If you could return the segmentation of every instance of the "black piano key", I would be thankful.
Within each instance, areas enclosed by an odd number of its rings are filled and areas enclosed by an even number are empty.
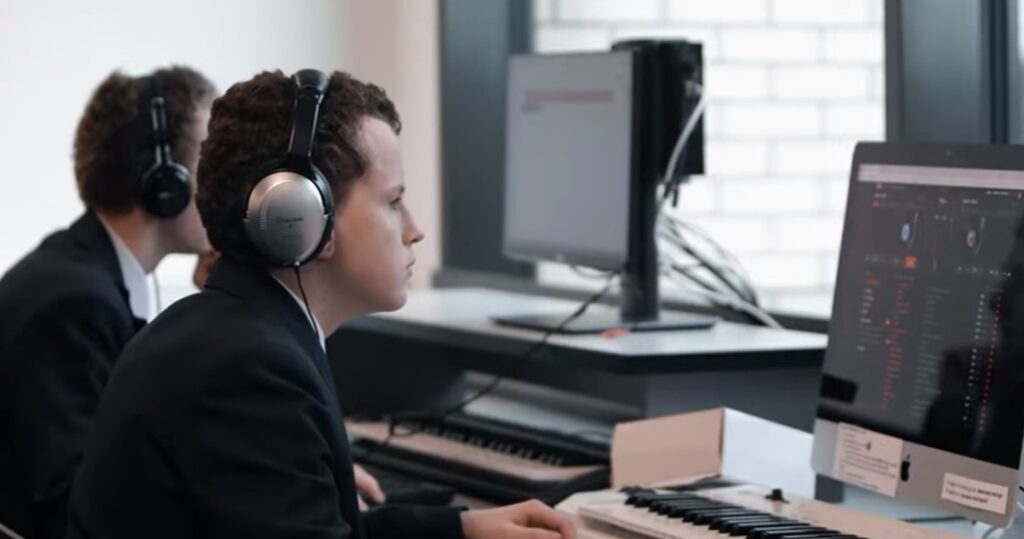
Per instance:
[[[666,502],[654,507],[652,505],[652,510],[660,514],[674,518],[680,518],[695,511],[702,510],[720,509],[725,507],[724,505],[715,503],[680,503]]]
[[[678,494],[664,494],[651,492],[653,493],[639,493],[626,500],[628,504],[632,499],[633,503],[630,505],[635,505],[639,507],[645,507],[656,501],[666,501],[676,499],[692,498],[692,495]]]
[[[729,532],[737,525],[742,524],[759,523],[761,524],[775,522],[779,522],[781,519],[767,515],[760,515],[756,516],[728,517],[720,519],[711,525],[711,529],[719,530],[725,533]]]
[[[794,538],[816,535],[832,531],[827,529],[813,526],[807,524],[803,524],[787,528],[778,528],[750,534],[751,539],[771,539]]]
[[[824,531],[812,531],[780,535],[776,537],[772,537],[769,539],[833,539],[837,536],[833,531],[825,529]]]
[[[720,505],[707,507],[700,507],[682,508],[684,521],[688,515],[689,516],[706,513],[710,513],[726,511],[749,511],[748,509],[731,505],[721,504]]]
[[[719,506],[701,506],[701,507],[669,505],[658,509],[658,513],[664,516],[675,519],[682,519],[687,515],[691,515],[694,511],[699,510],[719,509],[723,507]]]
[[[680,504],[703,505],[713,504],[714,502],[692,498],[682,498],[671,495],[663,495],[663,497],[649,499],[650,503],[669,504]]]
[[[708,524],[718,517],[735,516],[750,514],[749,511],[741,509],[723,509],[725,510],[703,511],[691,513],[689,521],[684,515],[683,520],[698,525],[703,525]]]
[[[671,518],[681,519],[688,522],[692,520],[697,513],[701,511],[716,510],[726,509],[724,506],[719,505],[717,506],[699,506],[695,507],[677,506],[672,506],[669,511],[665,514]]]
[[[707,522],[712,529],[717,529],[726,523],[736,521],[737,519],[742,520],[764,519],[766,515],[752,511],[746,511],[742,512],[714,516]]]
[[[749,533],[750,527],[744,523],[737,523],[729,526],[725,529],[719,530],[721,533],[736,537],[748,537]],[[764,521],[756,523],[751,522],[749,524],[758,528],[768,526],[784,524],[782,521]],[[793,524],[792,522],[787,524]]]
[[[811,526],[804,523],[799,522],[787,527],[777,527],[772,529],[758,530],[753,531],[748,535],[749,539],[777,539],[783,535],[788,534],[792,534],[811,530]]]
[[[784,528],[791,528],[795,525],[802,525],[802,523],[786,519],[775,522],[771,522],[763,524],[742,524],[735,526],[733,531],[729,534],[753,538],[755,533]]]

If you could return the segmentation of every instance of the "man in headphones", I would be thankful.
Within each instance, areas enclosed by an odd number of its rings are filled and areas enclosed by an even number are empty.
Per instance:
[[[64,537],[67,502],[72,481],[92,433],[100,395],[123,348],[156,309],[147,277],[167,253],[200,253],[209,247],[193,198],[195,171],[215,89],[203,75],[187,67],[171,67],[137,78],[114,72],[96,88],[79,122],[74,141],[74,170],[79,194],[86,210],[69,228],[50,235],[0,278],[0,522],[31,539]]]
[[[400,123],[396,108],[381,89],[336,71],[330,75],[305,69],[291,77],[268,71],[236,85],[215,101],[199,168],[198,206],[213,246],[221,253],[201,293],[174,304],[147,326],[125,351],[99,410],[95,442],[86,455],[72,494],[68,538],[206,537],[554,539],[573,537],[571,525],[555,511],[536,501],[495,509],[462,512],[453,508],[383,507],[359,514],[349,446],[324,349],[324,338],[353,316],[401,308],[414,261],[413,246],[423,238],[404,202],[405,183],[398,141]]]

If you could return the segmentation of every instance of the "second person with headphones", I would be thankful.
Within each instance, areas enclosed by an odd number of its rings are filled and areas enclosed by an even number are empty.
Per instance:
[[[202,74],[185,67],[171,67],[137,78],[114,72],[96,88],[78,125],[74,141],[74,167],[76,182],[85,211],[69,228],[52,234],[6,273],[0,283],[0,521],[30,539],[63,538],[66,506],[73,478],[93,432],[95,411],[116,361],[126,344],[156,311],[154,292],[147,279],[163,258],[170,253],[201,253],[210,247],[193,199],[195,169],[216,89]]]

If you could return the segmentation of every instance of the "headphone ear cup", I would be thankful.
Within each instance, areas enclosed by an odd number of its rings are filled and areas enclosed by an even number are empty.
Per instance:
[[[184,211],[192,197],[189,171],[176,162],[154,166],[144,177],[141,186],[141,204],[148,213],[160,218],[167,219],[176,217]]]
[[[289,267],[300,266],[315,257],[320,251],[325,241],[333,213],[327,211],[322,193],[314,181],[292,170],[278,170],[262,178],[252,190],[247,202],[244,222],[247,235],[258,252],[272,264]]]

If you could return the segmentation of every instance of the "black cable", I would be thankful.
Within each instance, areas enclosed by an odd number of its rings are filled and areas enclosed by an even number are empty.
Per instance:
[[[767,327],[778,328],[780,329],[784,327],[769,314],[761,308],[751,304],[740,298],[733,297],[717,288],[707,281],[702,279],[686,268],[675,264],[670,264],[669,269],[687,278],[705,290],[701,293],[713,295],[710,299],[713,304],[728,308],[745,316]]]
[[[720,267],[700,252],[676,230],[670,228],[666,238],[671,241],[692,258],[696,260],[739,297],[748,302],[756,305],[756,294],[754,294],[751,286],[745,282],[735,269],[724,267]],[[731,273],[740,278],[740,283],[734,283],[725,273]]]
[[[582,316],[589,307],[603,297],[610,289],[618,272],[613,272],[608,278],[604,286],[597,292],[584,301],[574,312],[564,319],[560,323],[555,329],[546,331],[542,339],[533,344],[522,356],[519,364],[515,366],[514,370],[521,368],[522,364],[528,361],[538,352],[547,346],[549,340],[554,334],[562,332],[570,323]],[[441,418],[462,410],[468,405],[493,391],[510,372],[508,372],[495,376],[492,382],[467,399],[452,407]]]
[[[698,226],[687,222],[681,219],[669,217],[670,222],[689,232],[694,234],[711,247],[716,253],[721,261],[720,267],[725,271],[735,276],[739,283],[748,294],[750,298],[749,302],[755,305],[759,305],[757,294],[755,288],[750,282],[749,277],[742,269],[742,265],[736,256],[719,244],[705,231]],[[678,236],[683,236],[680,232]]]
[[[304,289],[301,279],[300,268],[298,265],[293,267],[297,282],[298,287],[309,318],[309,321],[316,336],[319,340],[320,332],[318,328]]]
[[[507,376],[519,369],[547,345],[551,337],[565,329],[569,324],[583,315],[590,306],[607,294],[619,272],[614,272],[609,275],[605,284],[601,289],[586,300],[572,313],[564,319],[553,329],[547,330],[541,338],[530,346],[515,365],[506,369],[503,373],[494,376],[488,384],[470,396],[456,404],[440,412],[419,411],[401,412],[388,416],[388,433],[384,440],[367,451],[366,455],[387,446],[396,437],[404,437],[411,436],[421,431],[426,426],[422,423],[405,432],[398,432],[401,422],[419,418],[444,420],[449,416],[463,410],[467,406],[494,391]]]
[[[708,281],[697,275],[690,268],[674,263],[670,263],[669,268],[681,274],[702,288],[711,292],[724,295],[726,293]],[[704,266],[698,266],[702,268]]]
[[[719,268],[696,250],[683,239],[676,236],[676,245],[688,255],[697,261],[705,269],[713,275],[716,279],[727,287],[741,299],[756,306],[756,296],[750,296],[749,289],[745,291],[748,287],[744,284],[737,285],[725,275],[726,272]]]

